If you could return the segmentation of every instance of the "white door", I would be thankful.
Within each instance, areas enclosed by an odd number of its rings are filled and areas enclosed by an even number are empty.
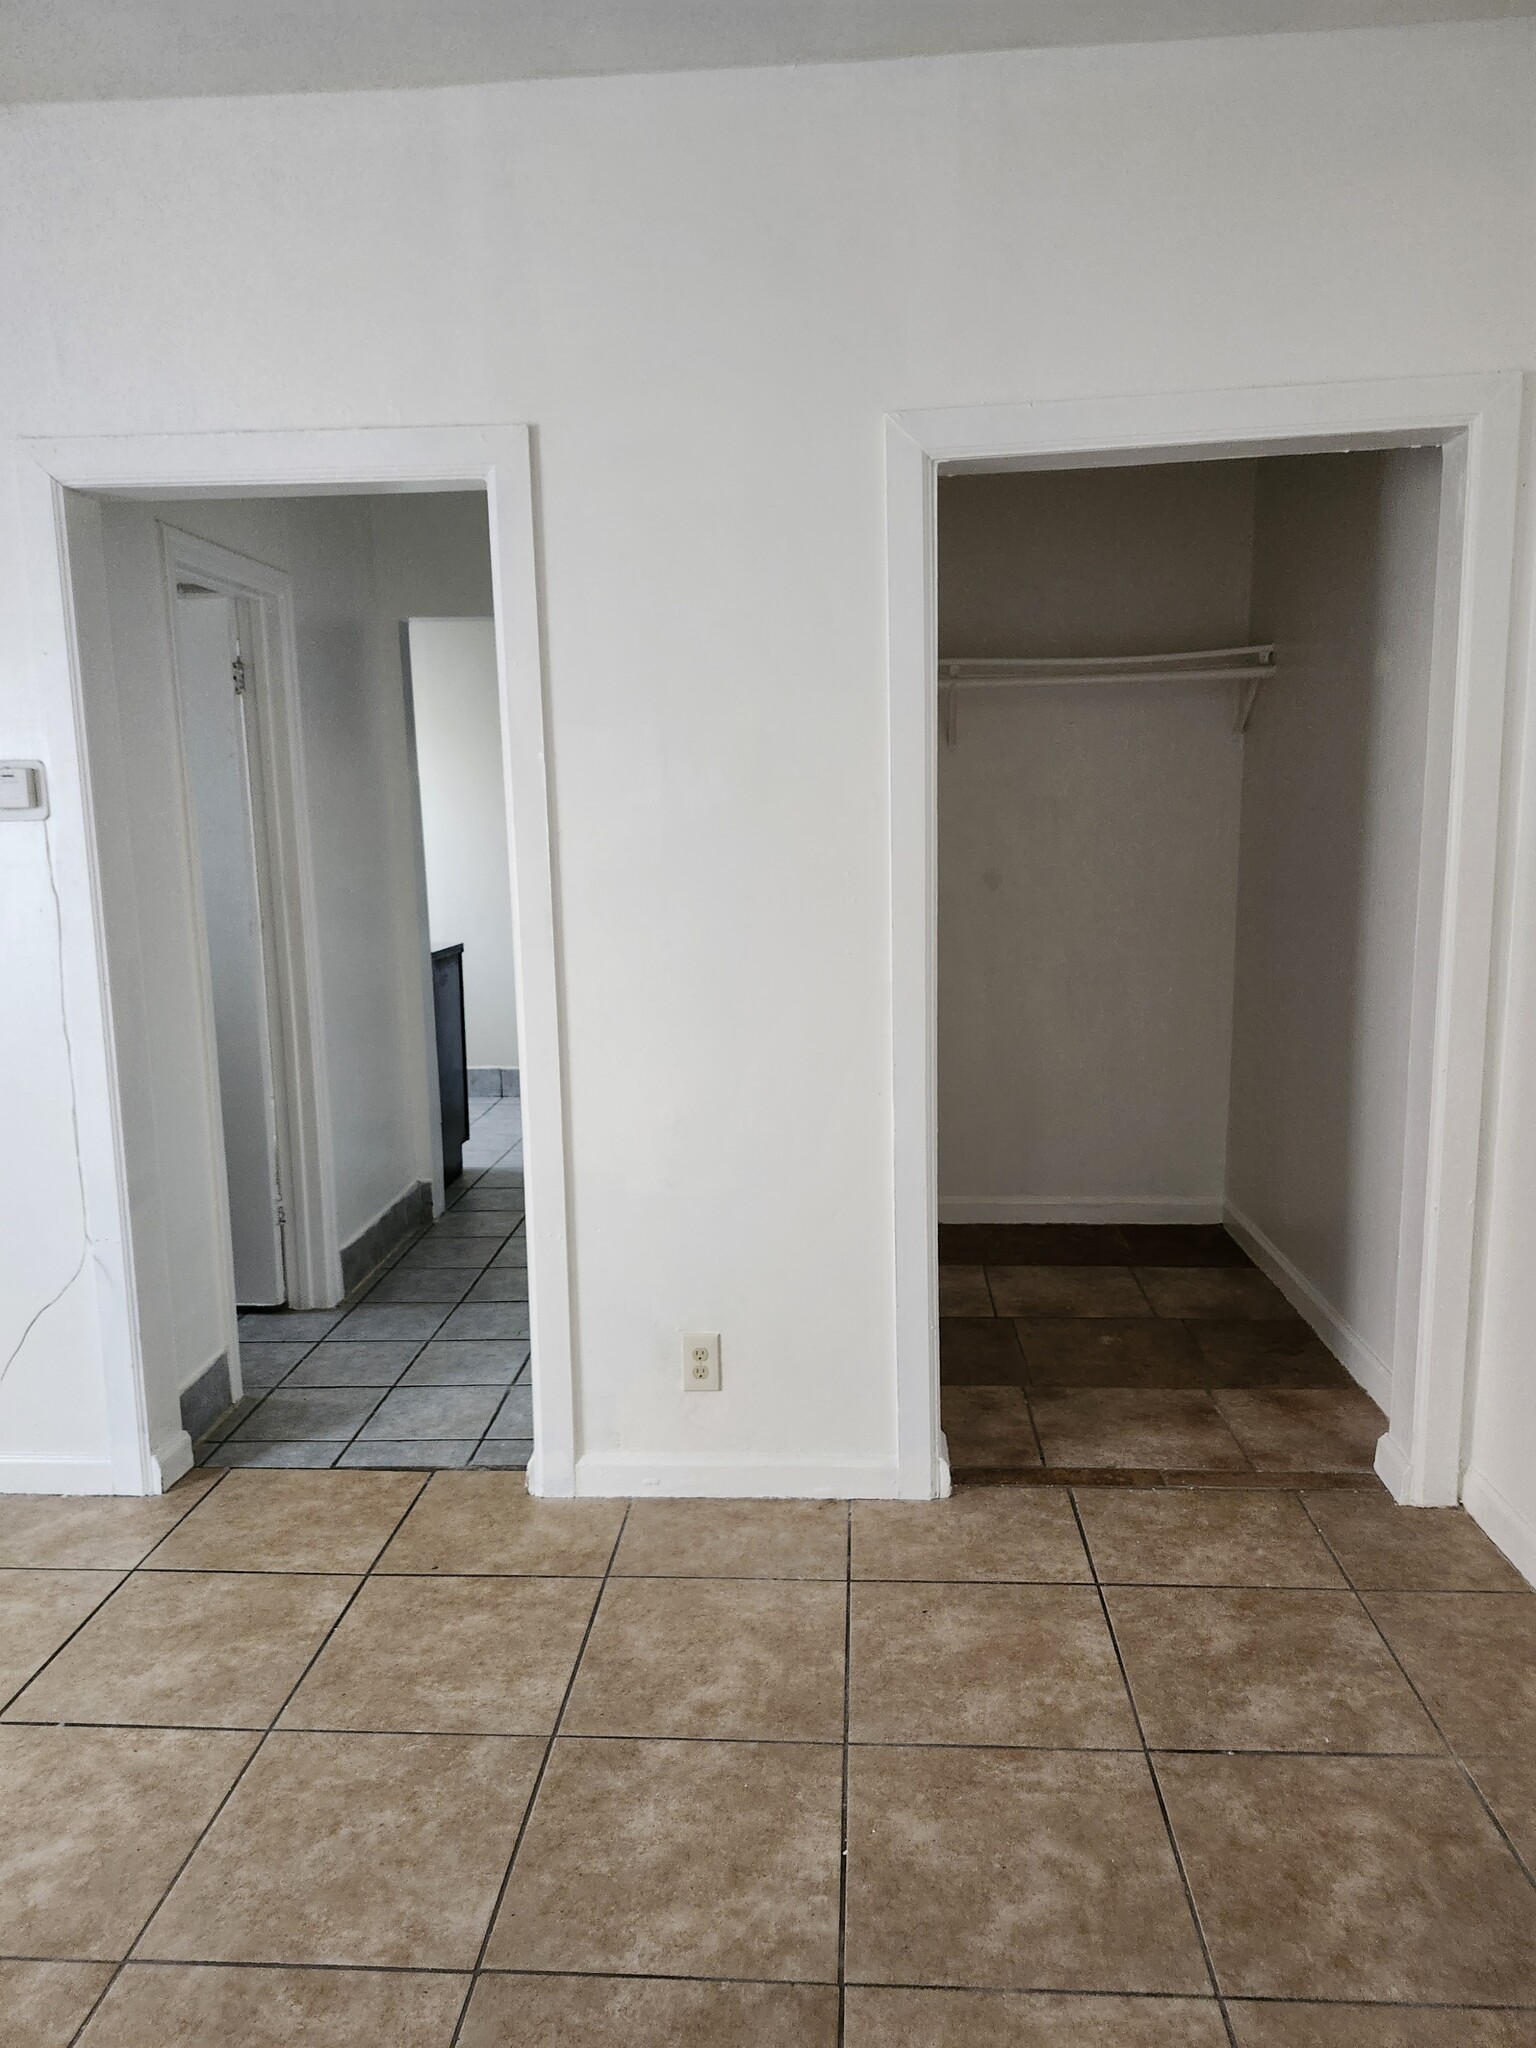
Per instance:
[[[249,741],[248,653],[241,646],[245,606],[230,595],[181,584],[175,607],[176,645],[188,769],[192,792],[213,997],[214,1023],[237,1301],[242,1307],[281,1305],[286,1299],[271,1017],[263,929],[259,810],[253,796],[253,772],[260,757]]]

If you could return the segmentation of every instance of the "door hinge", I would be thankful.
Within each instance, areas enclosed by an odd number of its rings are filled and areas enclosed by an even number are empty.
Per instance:
[[[244,694],[246,687],[246,668],[242,656],[236,655],[232,662],[232,677],[234,689],[237,695]]]

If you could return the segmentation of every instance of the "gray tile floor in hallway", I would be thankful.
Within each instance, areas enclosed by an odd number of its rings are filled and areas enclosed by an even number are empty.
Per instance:
[[[941,1503],[533,1501],[513,1472],[197,1471],[158,1501],[0,1498],[0,2037],[12,2048],[1048,2048],[1533,2048],[1536,2018],[1536,1598],[1463,1514],[1395,1509],[1381,1492],[1195,1486],[978,1488]]]
[[[448,1209],[340,1310],[243,1314],[239,1325],[245,1396],[197,1445],[198,1464],[217,1467],[523,1468],[532,1449],[529,1326],[519,1098],[475,1098],[463,1176],[448,1189]]]

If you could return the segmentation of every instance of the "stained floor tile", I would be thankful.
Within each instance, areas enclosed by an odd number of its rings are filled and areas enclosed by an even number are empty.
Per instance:
[[[847,1567],[847,1506],[839,1501],[672,1500],[634,1502],[614,1563],[616,1575],[651,1576],[844,1579]]]
[[[136,1573],[14,1703],[7,1720],[259,1728],[268,1726],[357,1587],[356,1579],[306,1574]]]
[[[1199,1994],[1209,1983],[1145,1760],[1141,1755],[1025,1750],[867,1747],[850,1752],[847,1970],[855,1982]]]
[[[8,1495],[0,1496],[0,1567],[131,1569],[179,1524],[217,1482],[215,1474],[188,1473],[167,1493],[158,1497],[125,1499]]]
[[[120,1572],[4,1569],[0,1571],[0,1704],[20,1689],[122,1581]]]
[[[309,2048],[447,2048],[470,1981],[467,1977],[441,1973],[380,1972],[131,1963],[121,1972],[83,2038],[81,2048]]]
[[[1025,1395],[1019,1386],[945,1385],[941,1391],[941,1420],[953,1469],[1039,1466],[1042,1460]]]
[[[533,1440],[533,1394],[531,1385],[524,1383],[509,1388],[502,1397],[487,1431],[488,1439],[513,1438]]]
[[[1228,2006],[1240,2048],[1536,2048],[1536,2015],[1460,2008],[1419,2008],[1396,2006],[1290,2004],[1252,2004],[1234,2000]]]
[[[530,1332],[529,1305],[526,1301],[495,1302],[481,1299],[473,1302],[467,1301],[452,1311],[440,1334],[445,1341],[471,1340],[526,1341]]]
[[[1463,1753],[1536,1755],[1536,1594],[1466,1594],[1370,1592],[1364,1601],[1453,1746]]]
[[[1086,1587],[931,1584],[860,1584],[853,1589],[849,1735],[854,1742],[1019,1745],[1062,1748],[1134,1746],[1139,1739],[1097,1593]]]
[[[293,1342],[262,1342],[247,1340],[240,1344],[240,1367],[242,1386],[246,1394],[268,1391],[276,1385],[315,1348],[315,1344],[308,1340]]]
[[[1076,1263],[1123,1265],[1130,1263],[1127,1243],[1119,1228],[1090,1225],[1053,1224],[1019,1225],[939,1225],[939,1262],[991,1265],[1061,1264]]]
[[[375,1578],[367,1582],[281,1717],[283,1728],[539,1735],[551,1732],[594,1605],[595,1586],[579,1579]]]
[[[1348,1387],[1353,1384],[1346,1370],[1303,1321],[1293,1316],[1283,1320],[1254,1319],[1237,1321],[1197,1318],[1186,1325],[1203,1361],[1209,1385],[1222,1387]]]
[[[995,1314],[1009,1317],[1145,1317],[1152,1314],[1145,1294],[1127,1267],[1074,1265],[990,1266],[985,1269]]]
[[[1477,1784],[1529,1870],[1536,1876],[1536,1753],[1518,1755],[1463,1758]]]
[[[367,1291],[365,1306],[386,1306],[436,1304],[448,1309],[465,1296],[476,1277],[473,1270],[438,1268],[402,1270],[397,1266]]]
[[[1013,1321],[989,1316],[943,1316],[940,1322],[940,1377],[945,1385],[1003,1385],[1022,1382],[1023,1359]]]
[[[847,1993],[845,2048],[1226,2048],[1228,2038],[1214,2000],[899,1989],[850,1987]]]
[[[1465,2003],[1536,2003],[1536,1895],[1454,1763],[1433,1758],[1160,1756],[1158,1771],[1222,1988],[1233,1995],[1303,1999]]]
[[[491,1260],[497,1249],[497,1239],[427,1236],[417,1242],[399,1261],[394,1271],[423,1271],[446,1268],[470,1272],[482,1270]]]
[[[233,1432],[232,1442],[311,1441],[347,1441],[360,1429],[381,1397],[377,1386],[320,1387],[290,1390],[285,1383],[259,1404]]]
[[[1306,1496],[1306,1507],[1356,1586],[1363,1590],[1520,1592],[1528,1589],[1522,1577],[1462,1509],[1403,1508],[1382,1494],[1319,1493]]]
[[[475,1450],[469,1462],[474,1469],[498,1469],[524,1471],[530,1463],[534,1447],[532,1439],[499,1438],[488,1435]]]
[[[451,1311],[448,1305],[440,1303],[399,1303],[377,1304],[366,1300],[344,1317],[331,1334],[331,1341],[413,1341],[420,1346],[436,1333]]]
[[[1294,1494],[1247,1491],[1159,1490],[1133,1493],[1084,1488],[1077,1496],[1078,1510],[1098,1573],[1105,1582],[1174,1585],[1229,1585],[1339,1588],[1344,1578]]]
[[[227,1469],[327,1469],[334,1465],[344,1448],[343,1440],[297,1441],[242,1441],[231,1439],[212,1445],[202,1461],[209,1467]]]
[[[530,1289],[525,1265],[520,1264],[503,1268],[493,1263],[492,1267],[478,1276],[464,1298],[466,1305],[485,1303],[528,1303]]]
[[[943,1502],[854,1502],[852,1509],[852,1574],[858,1580],[1084,1582],[1091,1576],[1069,1497],[1064,1489],[1040,1488],[1025,1492],[1009,1489],[979,1490],[957,1494]]]
[[[1248,1267],[1253,1263],[1220,1223],[1203,1225],[1121,1225],[1114,1233],[1124,1247],[1122,1255],[1134,1268],[1156,1265]]]
[[[431,1479],[378,1566],[382,1573],[530,1574],[540,1576],[601,1576],[607,1567],[625,1517],[625,1503],[610,1500],[546,1501],[529,1499],[521,1474],[441,1473]]]
[[[361,1437],[342,1450],[336,1462],[341,1469],[426,1470],[462,1469],[468,1465],[476,1448],[476,1437],[459,1438],[427,1437],[412,1439],[385,1438],[373,1439]]]
[[[433,1386],[510,1386],[528,1360],[527,1343],[508,1340],[452,1341],[434,1340],[415,1358],[403,1380],[404,1387]]]
[[[151,1569],[360,1573],[368,1569],[423,1486],[420,1479],[411,1475],[270,1472],[229,1474],[149,1560]]]
[[[492,1419],[502,1399],[501,1389],[482,1385],[434,1384],[394,1387],[362,1425],[359,1434],[361,1443],[382,1439],[423,1440],[435,1437],[479,1439]]]
[[[837,1974],[842,1751],[837,1745],[561,1740],[557,1741],[492,1934],[486,1963],[493,1968],[830,1982]]]
[[[1247,1318],[1274,1322],[1295,1314],[1285,1296],[1262,1274],[1252,1267],[1179,1267],[1154,1265],[1137,1269],[1136,1276],[1156,1312],[1161,1316],[1194,1319],[1208,1317],[1228,1321]]]
[[[0,1961],[0,2015],[4,2016],[8,2048],[68,2048],[80,2025],[111,1977],[111,1966],[91,1963]]]
[[[236,1333],[242,1341],[269,1342],[317,1342],[326,1336],[341,1318],[341,1310],[300,1310],[250,1311],[239,1314]]]
[[[1106,1597],[1147,1741],[1153,1749],[1243,1749],[1444,1754],[1438,1735],[1353,1592],[1253,1589],[1115,1587]]]
[[[1208,1375],[1203,1361],[1184,1325],[1144,1314],[1140,1317],[1019,1320],[1016,1325],[1025,1366],[1024,1385],[1030,1390],[1060,1387],[1139,1389],[1204,1388]]]
[[[992,1298],[988,1287],[985,1269],[981,1266],[941,1265],[938,1270],[938,1298],[940,1315],[946,1317],[987,1317],[994,1313]]]
[[[351,1342],[324,1342],[316,1346],[284,1381],[284,1391],[308,1388],[387,1388],[397,1383],[421,1348],[413,1341],[364,1340]]]
[[[680,1578],[630,1579],[607,1585],[562,1726],[567,1734],[731,1738],[786,1741],[841,1741],[844,1709],[844,1588],[812,1581]]]
[[[276,1733],[270,1736],[160,1908],[136,1953],[147,1959],[465,1969],[475,1962],[543,1751],[538,1740],[442,1735]]]
[[[1355,1385],[1346,1388],[1218,1390],[1213,1397],[1222,1415],[1257,1470],[1313,1471],[1373,1469],[1377,1441],[1387,1427],[1382,1411]]]
[[[663,1980],[649,1978],[484,1975],[478,1980],[460,2038],[460,2048],[600,2048],[837,2048],[837,1994],[830,1986]]]
[[[245,1733],[4,1726],[0,1736],[0,1952],[32,1958],[121,1959],[253,1750],[258,1737]]]
[[[1045,1390],[1032,1393],[1029,1401],[1048,1465],[1231,1470],[1247,1470],[1245,1455],[1208,1395],[1199,1391],[1095,1389]]]

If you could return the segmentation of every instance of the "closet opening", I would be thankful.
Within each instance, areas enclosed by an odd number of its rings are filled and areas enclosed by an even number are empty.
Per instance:
[[[1422,1224],[1425,920],[1445,858],[1446,819],[1431,773],[1445,618],[1444,462],[1439,444],[941,475],[937,484],[937,1236],[941,1423],[956,1480],[1370,1485],[1417,1285]]]

